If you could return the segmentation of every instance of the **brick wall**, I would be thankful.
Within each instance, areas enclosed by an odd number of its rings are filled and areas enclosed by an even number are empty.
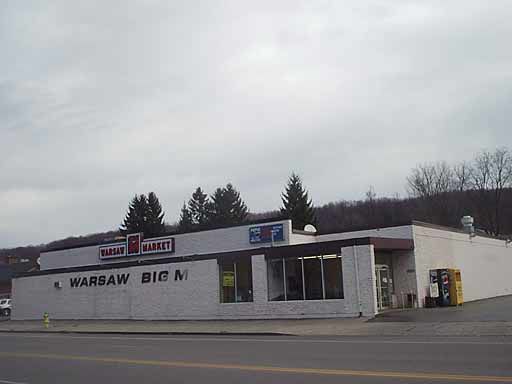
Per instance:
[[[217,260],[194,261],[76,273],[66,273],[17,278],[13,280],[13,319],[40,319],[43,313],[48,312],[54,319],[229,319],[252,318],[283,318],[357,316],[360,312],[355,286],[355,259],[354,252],[356,250],[359,274],[361,310],[365,316],[373,316],[376,312],[374,257],[373,245],[341,248],[345,299],[334,300],[317,300],[278,302],[268,302],[266,261],[263,255],[252,256],[254,302],[248,303],[219,303],[219,272]],[[75,288],[70,287],[70,279],[95,276],[98,280],[102,275],[107,276],[130,273],[127,283],[123,285],[86,286]],[[158,273],[162,271],[169,271],[169,280],[142,284],[142,273]],[[187,279],[182,281],[174,281],[176,268],[182,272],[187,271]],[[55,288],[55,282],[61,282],[62,288]]]

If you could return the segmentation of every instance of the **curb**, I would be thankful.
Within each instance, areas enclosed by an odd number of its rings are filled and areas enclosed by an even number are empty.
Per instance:
[[[221,331],[217,332],[211,331],[200,332],[202,331],[191,332],[183,331],[184,332],[176,331],[147,332],[141,331],[89,331],[49,330],[0,330],[0,333],[19,333],[42,334],[89,334],[112,335],[190,335],[219,335],[228,336],[232,335],[237,336],[298,336],[294,334],[277,332],[233,332]]]

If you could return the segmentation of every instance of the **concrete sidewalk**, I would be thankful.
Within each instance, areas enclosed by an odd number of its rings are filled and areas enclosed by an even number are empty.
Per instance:
[[[125,320],[52,320],[49,329],[45,329],[42,321],[0,321],[0,332],[52,332],[75,333],[113,333],[136,334],[281,334],[303,336],[414,336],[512,336],[512,322],[448,322],[444,323],[436,322],[421,322],[417,323],[395,322],[374,322],[362,319],[325,319],[279,320],[189,321],[147,321]]]

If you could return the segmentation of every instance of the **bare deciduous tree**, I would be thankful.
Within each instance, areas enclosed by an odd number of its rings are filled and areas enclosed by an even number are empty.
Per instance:
[[[503,203],[503,196],[505,189],[512,186],[512,155],[507,148],[498,148],[493,152],[483,151],[475,157],[472,177],[475,187],[478,205],[486,222],[487,231],[497,236],[501,234]]]
[[[505,148],[498,148],[492,155],[491,169],[490,178],[493,191],[496,227],[495,228],[495,234],[500,236],[501,232],[503,199],[504,190],[512,185],[512,154]]]
[[[465,191],[471,188],[473,184],[472,179],[473,169],[470,163],[466,161],[463,161],[453,166],[452,170],[453,176],[453,183],[454,181],[453,189],[460,192]]]
[[[412,174],[407,179],[408,187],[410,195],[419,198],[422,202],[423,216],[429,220],[435,222],[444,222],[449,214],[447,209],[449,204],[447,200],[447,194],[454,188],[453,173],[449,165],[445,162],[436,162],[438,163],[423,164],[418,166],[412,170]]]
[[[451,191],[454,185],[453,178],[453,173],[447,162],[436,162],[438,163],[425,164],[419,165],[412,170],[412,174],[407,179],[410,194],[415,197],[430,198]]]

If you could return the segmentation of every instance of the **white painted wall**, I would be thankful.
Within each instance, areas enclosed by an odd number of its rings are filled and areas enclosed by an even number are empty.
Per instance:
[[[234,251],[246,249],[255,249],[270,246],[270,243],[251,244],[249,241],[249,227],[262,226],[277,224],[283,224],[284,241],[276,242],[272,245],[276,246],[293,244],[291,241],[299,238],[296,236],[291,240],[291,220],[280,221],[251,225],[234,227],[198,232],[175,235],[175,252],[171,254],[165,254],[116,258],[104,260],[99,260],[99,246],[76,248],[57,251],[45,252],[41,253],[41,270],[44,270],[91,265],[162,258],[204,254]],[[314,241],[314,237],[309,237],[312,241]]]
[[[416,273],[419,300],[420,304],[424,305],[424,297],[428,294],[429,278],[428,270],[440,268],[459,268],[461,271],[464,300],[470,301],[504,295],[512,294],[512,281],[511,277],[512,265],[512,245],[506,245],[505,241],[479,236],[470,238],[468,234],[427,227],[419,225],[413,225],[414,236]]]
[[[384,228],[367,230],[347,232],[331,234],[322,235],[316,236],[316,242],[350,239],[358,238],[371,237],[397,238],[404,239],[413,239],[412,227],[410,224],[405,226],[401,226]]]
[[[291,233],[290,236],[290,244],[299,244],[315,242],[317,237],[316,235],[309,235],[298,233]]]
[[[373,317],[377,312],[377,302],[375,278],[375,258],[373,245],[346,247],[341,248],[345,297],[347,311],[353,314],[353,316],[358,316],[361,310],[363,316]],[[355,268],[356,258],[358,267],[358,275],[359,279],[356,280],[356,266]],[[359,284],[359,290],[356,288]],[[359,301],[358,298],[358,290],[359,292]]]
[[[396,296],[396,305],[400,307],[407,305],[407,299],[406,295],[412,293],[417,295],[417,285],[415,261],[414,251],[393,251],[391,256],[393,265],[394,293]]]
[[[266,261],[263,255],[252,256],[254,302],[248,303],[220,303],[219,294],[219,271],[217,260],[206,260],[73,273],[65,273],[26,277],[13,279],[13,307],[12,318],[16,320],[29,319],[40,319],[43,313],[48,312],[53,319],[206,319],[279,318],[334,317],[359,316],[359,309],[355,287],[355,265],[354,250],[357,251],[359,273],[360,295],[363,315],[372,317],[376,312],[375,278],[373,245],[341,248],[345,299],[334,300],[314,300],[279,302],[268,302]],[[98,287],[88,287],[70,288],[70,277],[110,275],[120,273],[130,273],[127,285],[114,285]],[[158,272],[164,270],[170,271],[169,281],[141,284],[142,272]],[[174,281],[174,274],[176,269],[189,271],[187,281]],[[55,288],[54,282],[62,282],[62,288]]]
[[[73,267],[80,266],[95,265],[100,263],[99,256],[99,247],[97,245],[85,247],[74,248],[48,252],[40,252],[40,270],[46,270],[60,268]],[[116,260],[114,259],[110,261]]]

